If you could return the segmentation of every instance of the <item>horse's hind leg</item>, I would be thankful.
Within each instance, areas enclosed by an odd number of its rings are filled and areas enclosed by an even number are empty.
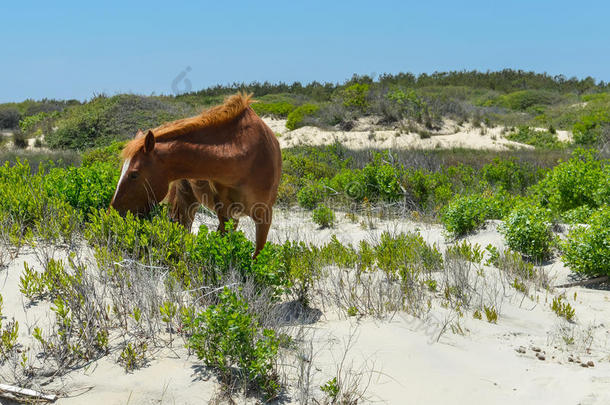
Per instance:
[[[254,209],[252,213],[252,217],[255,223],[256,231],[256,246],[254,256],[254,259],[263,248],[267,240],[269,230],[271,225],[272,219],[272,209],[266,206],[264,207],[257,207],[257,209]]]

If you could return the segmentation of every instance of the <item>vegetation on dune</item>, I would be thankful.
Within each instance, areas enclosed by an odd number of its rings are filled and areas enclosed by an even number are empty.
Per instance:
[[[141,96],[126,94],[109,97],[102,95],[85,102],[47,100],[0,104],[0,128],[19,129],[28,137],[44,135],[48,146],[52,148],[82,149],[105,145],[132,137],[138,129],[152,128],[163,122],[192,115],[211,105],[221,103],[224,96],[240,91],[253,93],[258,102],[251,107],[259,114],[287,118],[287,128],[294,129],[303,125],[338,126],[342,129],[350,129],[358,117],[370,115],[380,117],[382,123],[418,128],[422,133],[438,127],[445,118],[452,118],[459,123],[472,122],[476,127],[480,124],[552,128],[548,131],[518,130],[512,139],[539,147],[560,147],[553,133],[556,128],[573,131],[575,144],[593,147],[607,141],[610,131],[608,84],[588,78],[580,79],[521,71],[505,70],[496,72],[452,72],[415,75],[408,73],[384,74],[376,78],[355,75],[343,83],[257,83],[237,83],[209,88],[176,96]]]

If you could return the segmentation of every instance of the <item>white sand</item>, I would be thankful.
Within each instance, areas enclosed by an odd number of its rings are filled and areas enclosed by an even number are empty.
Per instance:
[[[282,148],[292,147],[302,145],[326,145],[338,142],[351,149],[381,148],[409,148],[420,149],[449,148],[459,148],[505,150],[512,148],[532,148],[531,146],[507,140],[503,134],[504,128],[500,126],[489,128],[475,128],[469,124],[458,126],[455,122],[448,121],[440,131],[433,132],[430,138],[422,139],[420,135],[415,133],[405,133],[398,129],[383,129],[372,124],[370,119],[359,120],[354,130],[349,131],[331,130],[322,129],[317,127],[307,126],[290,131],[285,128],[285,120],[266,117],[262,118],[272,130],[280,135],[279,140]],[[561,140],[570,138],[569,131],[558,131],[558,136]]]
[[[577,287],[566,289],[566,298],[576,310],[576,323],[569,326],[574,329],[575,343],[567,347],[557,330],[563,324],[548,306],[553,296],[564,291],[560,288],[552,294],[542,291],[536,292],[539,302],[532,301],[509,289],[504,295],[497,325],[474,319],[470,310],[460,319],[463,335],[441,330],[448,312],[436,304],[425,321],[399,312],[393,319],[349,318],[328,307],[316,323],[307,327],[308,334],[313,341],[312,364],[313,396],[321,398],[319,386],[335,375],[350,336],[353,341],[343,366],[344,375],[359,371],[363,372],[361,388],[371,379],[362,404],[374,401],[391,404],[415,403],[436,404],[454,403],[459,404],[485,403],[492,404],[610,404],[610,292]],[[117,362],[117,351],[48,385],[47,390],[58,389],[65,395],[56,403],[93,405],[166,403],[175,404],[204,404],[218,393],[218,385],[214,377],[202,380],[197,367],[200,363],[195,356],[188,356],[179,337],[170,348],[153,353],[150,364],[128,375]],[[310,213],[294,210],[287,212],[277,210],[269,239],[280,243],[287,238],[304,240],[318,244],[326,243],[334,233],[343,242],[355,243],[360,240],[376,240],[384,229],[393,232],[419,231],[428,243],[436,244],[442,252],[448,244],[440,226],[414,222],[407,219],[375,220],[375,230],[366,229],[337,212],[338,225],[333,229],[320,230],[310,221]],[[45,302],[25,310],[18,286],[24,260],[38,268],[32,252],[25,251],[6,268],[0,271],[0,291],[4,299],[4,316],[16,318],[21,323],[20,340],[29,341],[28,327],[48,325],[52,320]],[[492,221],[482,230],[468,239],[483,246],[489,243],[502,248],[502,236],[496,231],[497,223]],[[289,378],[285,403],[297,403],[295,360],[285,363]],[[545,266],[559,284],[566,281],[569,271],[557,259]],[[587,369],[566,360],[571,354],[585,361],[593,360],[595,366]],[[249,237],[253,237],[253,223],[245,218],[239,225]],[[216,222],[214,218],[199,216],[197,223],[205,223],[214,229]],[[544,361],[536,359],[533,347],[539,347],[547,357]],[[585,344],[587,333],[594,338],[588,351]],[[493,282],[494,272],[488,268],[485,279]],[[527,350],[523,355],[515,350],[521,345]],[[236,401],[241,404],[245,400],[237,396]]]

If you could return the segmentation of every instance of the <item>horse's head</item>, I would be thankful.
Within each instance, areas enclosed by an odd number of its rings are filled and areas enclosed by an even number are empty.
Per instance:
[[[146,135],[139,130],[136,139],[144,142],[137,148],[133,154],[129,154],[124,161],[121,173],[114,196],[110,205],[122,215],[129,211],[137,215],[147,214],[155,204],[163,199],[168,191],[169,181],[155,150],[155,137],[150,129]]]

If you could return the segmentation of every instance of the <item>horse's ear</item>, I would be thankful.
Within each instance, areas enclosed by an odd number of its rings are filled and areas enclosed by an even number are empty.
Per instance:
[[[146,135],[144,142],[144,151],[145,153],[149,153],[154,149],[155,145],[155,138],[153,133],[150,129]]]
[[[144,136],[144,134],[142,130],[140,129],[139,128],[135,136],[135,139],[137,139]]]

